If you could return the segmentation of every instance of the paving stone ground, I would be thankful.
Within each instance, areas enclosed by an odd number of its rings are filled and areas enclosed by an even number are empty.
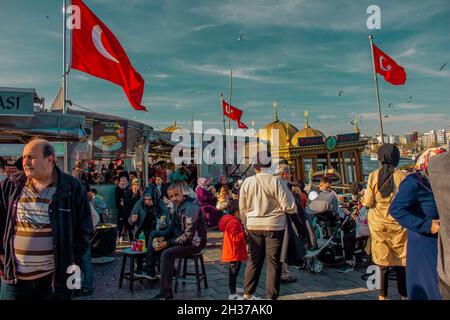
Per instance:
[[[297,282],[285,284],[281,284],[279,300],[286,300],[322,299],[339,300],[349,299],[354,300],[377,300],[377,291],[369,291],[366,286],[366,281],[361,278],[365,273],[367,267],[358,265],[354,272],[345,274],[339,273],[336,266],[325,266],[320,274],[315,274],[308,271],[298,270],[293,267],[289,267],[293,275],[297,277]],[[145,279],[135,282],[133,295],[128,288],[128,281],[124,280],[122,289],[119,289],[118,281],[122,259],[119,249],[113,262],[108,264],[94,264],[95,286],[95,291],[93,295],[76,299],[83,300],[147,300],[159,292],[159,281],[150,281]],[[228,300],[228,265],[220,261],[222,238],[222,232],[212,231],[208,235],[208,244],[204,255],[208,284],[207,290],[202,286],[201,298],[197,296],[195,283],[187,283],[184,287],[180,286],[179,291],[173,296],[178,300]],[[265,267],[259,281],[256,294],[265,298]],[[399,299],[395,282],[390,281],[390,299]],[[238,279],[238,287],[243,287],[243,277],[245,269],[245,264],[243,264]]]

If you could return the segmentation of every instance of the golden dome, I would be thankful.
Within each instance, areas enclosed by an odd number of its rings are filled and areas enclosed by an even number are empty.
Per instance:
[[[178,130],[182,130],[182,128],[178,126],[177,127],[176,120],[173,125],[170,126],[163,129],[162,131],[165,132],[173,132]]]
[[[325,135],[320,131],[309,126],[309,122],[308,115],[309,117],[308,111],[305,111],[305,119],[306,117],[305,127],[301,130],[296,133],[291,140],[291,143],[295,146],[299,145],[298,144],[298,140],[299,138],[320,137],[325,137]]]
[[[286,122],[279,121],[276,108],[278,107],[275,102],[273,106],[274,108],[274,121],[268,124],[260,130],[256,136],[261,139],[269,141],[272,147],[277,146],[281,149],[290,146],[291,140],[294,135],[298,132],[298,129],[290,123]],[[272,130],[278,130],[278,141],[272,141]],[[274,139],[276,139],[275,132],[274,134]]]

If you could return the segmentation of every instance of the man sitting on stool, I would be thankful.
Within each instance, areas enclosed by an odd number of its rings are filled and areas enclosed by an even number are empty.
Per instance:
[[[169,186],[167,192],[170,199],[175,205],[175,211],[171,223],[171,231],[170,236],[158,238],[153,247],[155,251],[164,250],[161,255],[160,268],[161,266],[161,292],[152,299],[154,300],[173,300],[173,295],[172,288],[173,268],[175,259],[199,253],[206,246],[207,236],[207,229],[204,217],[196,200],[188,196],[183,195],[183,191],[179,184],[176,183]]]

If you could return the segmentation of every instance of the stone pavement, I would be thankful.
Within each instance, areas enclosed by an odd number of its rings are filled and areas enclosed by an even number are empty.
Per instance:
[[[366,281],[361,278],[365,273],[365,267],[361,266],[356,268],[354,272],[343,274],[338,272],[336,267],[326,266],[320,274],[314,274],[308,271],[300,270],[290,267],[290,271],[297,277],[297,282],[285,284],[281,284],[280,295],[280,300],[325,299],[332,299],[373,300],[377,299],[377,292],[367,290]],[[134,295],[128,291],[128,281],[124,279],[122,290],[118,288],[118,281],[122,257],[119,252],[112,263],[100,265],[94,265],[96,291],[93,295],[76,299],[83,300],[147,300],[159,292],[159,281],[150,282],[147,278],[134,283]],[[185,287],[180,285],[178,293],[174,295],[176,300],[224,300],[228,299],[228,265],[220,261],[222,233],[217,231],[209,231],[208,238],[208,245],[204,257],[209,289],[205,289],[202,283],[202,297],[197,297],[195,284],[187,283]],[[265,270],[263,270],[256,293],[260,297],[265,297]],[[390,281],[390,299],[399,299],[396,288],[396,283]],[[245,269],[245,264],[243,264],[238,279],[238,287],[243,287],[243,276]]]

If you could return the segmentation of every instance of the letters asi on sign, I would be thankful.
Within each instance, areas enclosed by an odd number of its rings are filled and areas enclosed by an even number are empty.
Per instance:
[[[20,106],[20,97],[13,96],[5,97],[0,96],[0,108],[4,110],[6,109],[9,110],[14,109],[18,110]]]

